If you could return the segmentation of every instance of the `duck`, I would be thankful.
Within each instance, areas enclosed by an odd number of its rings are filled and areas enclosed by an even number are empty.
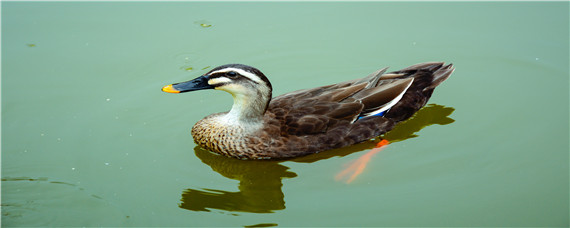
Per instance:
[[[435,88],[448,78],[455,70],[454,65],[441,62],[427,62],[417,64],[395,71],[387,72],[388,67],[376,71],[364,77],[324,86],[294,91],[272,98],[273,88],[268,78],[258,69],[244,64],[227,64],[219,66],[192,80],[168,85],[161,88],[164,93],[181,93],[211,89],[228,92],[233,98],[233,105],[229,111],[209,115],[197,122],[191,129],[191,135],[198,146],[221,155],[244,160],[273,159],[288,159],[348,146],[373,139],[391,130],[396,124],[409,118],[427,103]]]

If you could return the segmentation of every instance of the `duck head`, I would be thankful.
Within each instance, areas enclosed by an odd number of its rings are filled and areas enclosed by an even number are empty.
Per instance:
[[[231,110],[226,116],[237,121],[260,121],[266,110],[272,95],[272,88],[271,84],[265,75],[260,71],[253,67],[241,64],[228,64],[214,68],[207,73],[201,76],[189,81],[163,86],[162,91],[172,93],[180,93],[208,89],[213,89],[226,91],[232,95],[234,99],[234,103]]]

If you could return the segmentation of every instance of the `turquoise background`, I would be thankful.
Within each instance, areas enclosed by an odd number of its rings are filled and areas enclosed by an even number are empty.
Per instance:
[[[2,111],[2,225],[7,226],[410,226],[569,226],[569,203],[569,2],[274,2],[2,2]],[[458,70],[436,90],[427,107],[385,136],[393,142],[374,156],[362,174],[350,183],[335,179],[336,175],[375,145],[371,142],[290,161],[272,162],[242,161],[213,155],[196,147],[190,135],[190,129],[195,122],[209,114],[229,110],[232,100],[228,94],[216,90],[181,94],[168,94],[160,91],[161,86],[194,78],[216,66],[228,63],[243,63],[257,67],[270,78],[276,95],[299,89],[335,83],[363,76],[388,65],[392,71],[425,61],[451,61]]]

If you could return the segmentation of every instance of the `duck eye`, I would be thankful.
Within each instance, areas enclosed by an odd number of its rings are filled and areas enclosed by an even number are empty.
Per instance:
[[[237,77],[238,74],[237,73],[233,71],[230,71],[226,73],[226,77],[227,76],[231,78],[233,78]]]

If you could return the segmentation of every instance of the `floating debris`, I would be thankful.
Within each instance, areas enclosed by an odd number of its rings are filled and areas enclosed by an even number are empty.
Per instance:
[[[201,26],[201,27],[205,28],[212,27],[212,24],[209,22],[205,20],[198,20],[200,21],[196,21],[193,23]]]
[[[200,70],[204,70],[210,68],[212,66],[207,66],[203,68]]]
[[[190,71],[194,70],[194,67],[186,65],[184,66],[182,66],[179,68],[185,71]]]
[[[1,181],[46,181],[49,179],[46,177],[33,178],[29,177],[8,177],[4,178],[1,178]]]
[[[261,223],[259,224],[251,225],[243,226],[247,228],[254,227],[275,227],[279,225],[275,223]]]
[[[36,44],[26,44],[26,46],[31,47],[36,47]]]

